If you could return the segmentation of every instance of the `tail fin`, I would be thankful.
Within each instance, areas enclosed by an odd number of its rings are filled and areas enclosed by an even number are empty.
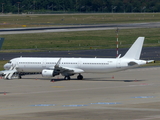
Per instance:
[[[136,59],[138,60],[140,57],[141,52],[144,40],[144,37],[138,37],[137,39],[127,52],[123,57],[123,58]]]

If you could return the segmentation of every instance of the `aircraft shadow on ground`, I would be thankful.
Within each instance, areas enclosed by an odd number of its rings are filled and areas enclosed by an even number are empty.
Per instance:
[[[117,80],[115,79],[103,80],[104,79],[100,80],[89,79],[85,79],[82,81],[104,81],[108,82],[106,81],[119,82],[137,82],[146,81],[144,80],[126,80],[128,79],[124,80]]]
[[[67,81],[74,81],[72,80],[76,81],[74,80],[81,81],[93,81],[94,82],[101,81],[105,82],[103,81],[108,82],[108,81],[117,82],[141,82],[146,80],[134,80],[136,79],[132,80],[127,80],[129,79],[122,80],[110,79],[108,80],[100,78],[86,78],[82,80],[73,79],[69,80],[59,79],[53,79],[49,81],[54,82]],[[100,79],[102,80],[97,80]]]
[[[99,78],[85,78],[82,80],[77,80],[76,78],[72,78],[69,80],[65,80],[62,78],[57,79],[59,78],[57,78],[53,79],[55,78],[49,79],[51,78],[22,78],[25,79],[29,79],[42,80],[46,80],[52,82],[69,81],[76,81],[74,80],[79,81],[93,81],[94,82],[101,81],[105,82],[103,81],[108,82],[108,81],[117,82],[138,82],[147,81],[145,80],[137,80],[133,79],[135,80],[130,79],[118,80],[114,78],[108,77],[106,80],[106,77],[101,77]]]
[[[9,93],[11,92],[7,92],[3,91],[5,92],[0,92],[0,94],[4,94],[4,95]]]

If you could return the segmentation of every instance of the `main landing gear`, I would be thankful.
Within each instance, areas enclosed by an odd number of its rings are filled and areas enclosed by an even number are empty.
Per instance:
[[[83,77],[80,73],[77,77],[78,80],[82,80],[83,78]]]
[[[77,80],[82,80],[83,78],[83,77],[80,73],[77,77]],[[64,80],[70,80],[71,79],[70,76],[66,76],[65,75]]]
[[[20,79],[23,77],[19,74],[18,77]]]

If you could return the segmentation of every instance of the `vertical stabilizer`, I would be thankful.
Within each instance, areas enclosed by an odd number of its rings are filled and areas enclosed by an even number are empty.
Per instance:
[[[141,52],[144,40],[144,37],[138,37],[137,39],[127,52],[123,57],[123,58],[136,59],[138,60],[140,57]]]

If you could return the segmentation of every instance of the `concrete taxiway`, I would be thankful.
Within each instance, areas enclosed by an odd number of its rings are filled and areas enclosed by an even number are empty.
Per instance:
[[[103,74],[82,74],[86,78],[83,80],[76,80],[76,76],[72,76],[72,80],[67,81],[63,80],[62,76],[55,77],[55,81],[51,83],[49,79],[43,78],[39,75],[25,76],[21,79],[6,80],[0,79],[0,120],[29,120],[27,119],[36,120],[100,120],[156,120],[160,119],[160,94],[159,90],[160,86],[160,81],[159,77],[160,71],[160,67],[152,67],[146,68],[140,68],[132,69],[115,73]]]

